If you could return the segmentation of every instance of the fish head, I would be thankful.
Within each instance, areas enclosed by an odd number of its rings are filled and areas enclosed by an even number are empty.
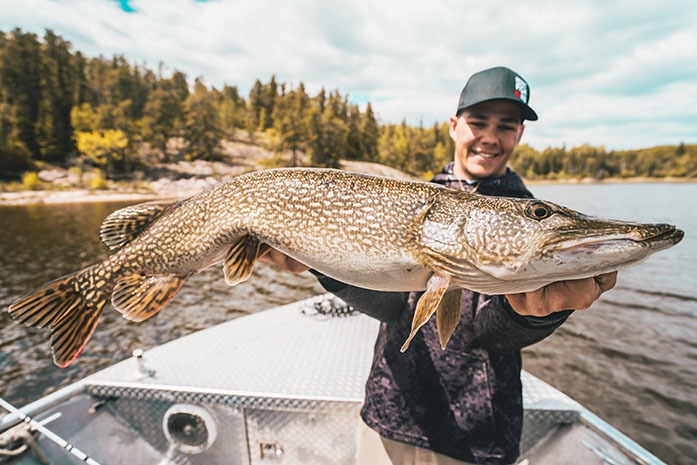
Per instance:
[[[457,279],[459,272],[465,285],[468,279],[480,282],[490,277],[497,282],[492,288],[508,292],[505,282],[529,281],[538,287],[554,281],[585,278],[616,270],[639,262],[654,253],[677,244],[684,237],[684,232],[669,224],[631,222],[593,217],[544,200],[472,196],[467,199],[467,205],[449,227],[451,243],[441,240],[440,260],[450,269]],[[434,226],[424,224],[424,231]],[[522,288],[511,286],[510,291]],[[480,285],[479,290],[485,290],[486,286]]]

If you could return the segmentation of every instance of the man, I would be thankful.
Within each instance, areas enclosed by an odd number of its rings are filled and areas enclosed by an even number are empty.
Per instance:
[[[511,464],[517,459],[522,425],[521,349],[546,337],[562,324],[573,310],[586,309],[605,291],[615,286],[617,272],[592,278],[553,283],[537,291],[503,296],[489,296],[462,290],[461,319],[445,351],[441,349],[434,317],[423,326],[405,353],[399,351],[409,333],[414,309],[420,293],[385,293],[352,287],[315,272],[323,286],[357,309],[382,320],[361,415],[365,423],[359,433],[358,460],[359,465],[410,464]],[[509,68],[497,67],[473,74],[461,93],[456,114],[449,120],[450,134],[455,143],[454,160],[431,181],[456,189],[476,190],[479,194],[531,198],[531,194],[517,175],[506,166],[524,131],[524,120],[537,120],[537,115],[528,104],[530,92],[527,82]],[[273,250],[265,259],[292,271],[299,272],[308,268]]]

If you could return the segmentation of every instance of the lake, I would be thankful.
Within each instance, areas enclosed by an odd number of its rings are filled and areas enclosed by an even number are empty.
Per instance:
[[[678,465],[697,464],[697,184],[640,184],[540,185],[530,187],[536,195],[586,213],[621,219],[673,223],[686,231],[686,237],[678,246],[653,256],[640,265],[620,272],[617,287],[603,296],[589,311],[577,312],[552,337],[524,351],[524,368],[570,395],[668,463]],[[15,325],[5,312],[0,313],[0,396],[20,406],[126,357],[136,348],[144,349],[233,318],[314,295],[323,291],[310,274],[290,275],[261,263],[250,281],[233,288],[227,287],[217,266],[191,278],[165,310],[150,320],[139,324],[126,321],[117,312],[107,309],[84,354],[66,370],[52,365],[48,331]],[[102,218],[125,203],[89,203],[44,206],[0,207],[0,304],[4,309],[17,297],[45,282],[106,258],[108,250],[100,243],[97,233]]]

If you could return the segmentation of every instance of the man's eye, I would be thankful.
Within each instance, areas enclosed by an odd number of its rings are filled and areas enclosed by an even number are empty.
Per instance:
[[[515,131],[516,128],[513,126],[503,125],[505,126],[499,126],[499,130],[504,131]]]

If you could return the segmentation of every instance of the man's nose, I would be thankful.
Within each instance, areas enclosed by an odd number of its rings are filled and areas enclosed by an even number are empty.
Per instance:
[[[480,138],[481,142],[487,143],[489,144],[493,144],[497,143],[498,139],[498,135],[496,129],[497,128],[487,126],[481,130],[480,134]]]

